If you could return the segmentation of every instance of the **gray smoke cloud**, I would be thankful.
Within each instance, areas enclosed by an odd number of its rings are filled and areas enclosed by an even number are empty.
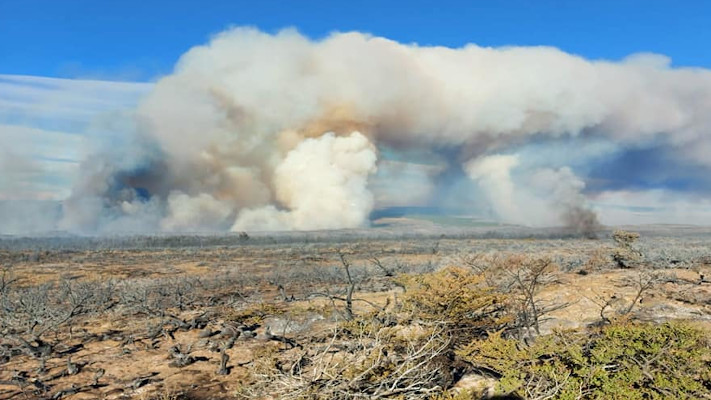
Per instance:
[[[573,225],[582,231],[598,225],[584,181],[568,164],[536,165],[526,150],[536,144],[538,160],[560,159],[556,147],[545,144],[567,138],[582,138],[575,150],[583,154],[598,154],[601,142],[614,151],[652,145],[677,152],[700,168],[710,168],[711,72],[702,69],[672,68],[667,57],[642,53],[618,62],[592,61],[548,47],[489,48],[469,45],[456,49],[405,44],[356,32],[336,33],[322,40],[312,40],[291,29],[271,35],[254,29],[235,28],[215,36],[208,44],[190,49],[180,59],[171,75],[161,78],[130,117],[132,127],[118,145],[113,142],[82,164],[82,174],[64,205],[61,228],[82,231],[146,230],[177,231],[212,230],[298,230],[364,227],[377,199],[397,196],[398,179],[384,191],[382,179],[371,185],[380,162],[391,175],[395,164],[380,149],[419,155],[433,149],[453,156],[414,161],[425,166],[418,174],[399,167],[424,184],[417,198],[437,197],[437,182],[448,170],[463,170],[487,200],[493,213],[503,221],[528,225]]]

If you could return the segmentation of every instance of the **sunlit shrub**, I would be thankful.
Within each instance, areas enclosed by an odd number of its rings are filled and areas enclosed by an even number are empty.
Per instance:
[[[441,324],[445,326],[447,331],[452,334],[458,339],[481,337],[489,331],[501,329],[512,319],[505,314],[507,296],[484,283],[484,279],[480,274],[475,274],[464,268],[449,267],[433,273],[418,275],[406,275],[398,278],[407,290],[402,296],[403,308],[413,319],[429,323]]]
[[[504,393],[515,393],[528,399],[554,398],[559,399],[686,399],[709,398],[711,394],[711,352],[707,335],[703,330],[682,322],[670,322],[661,325],[651,324],[620,323],[607,326],[591,333],[580,331],[563,331],[538,338],[531,346],[493,334],[486,340],[474,342],[458,351],[458,355],[481,369],[491,371],[499,375],[499,390]]]

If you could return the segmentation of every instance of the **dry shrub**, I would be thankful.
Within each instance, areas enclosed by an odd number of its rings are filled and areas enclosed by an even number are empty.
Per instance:
[[[630,232],[621,230],[617,230],[612,233],[612,238],[618,246],[613,251],[611,256],[614,262],[621,268],[629,268],[642,259],[642,253],[636,248],[633,245],[639,237],[639,234],[635,232]]]
[[[607,248],[595,248],[590,254],[588,258],[583,265],[582,270],[586,273],[601,271],[607,269],[610,264],[610,255],[611,249]]]
[[[505,314],[507,297],[486,284],[482,275],[473,273],[467,269],[456,267],[449,267],[433,273],[418,275],[406,275],[399,277],[400,283],[407,289],[402,297],[403,309],[411,319],[431,324],[440,324],[446,327],[447,331],[455,336],[456,341],[485,336],[488,331],[502,329],[512,319]]]
[[[283,354],[274,350],[264,349],[255,354],[254,380],[250,386],[243,388],[244,396],[250,398],[263,398],[267,396],[283,399],[335,399],[392,398],[426,399],[434,393],[440,393],[452,380],[443,361],[443,354],[451,347],[449,338],[443,334],[442,327],[427,327],[403,330],[398,327],[382,327],[378,329],[367,329],[345,336],[337,332],[321,346],[314,346],[297,354]],[[356,319],[344,322],[354,329]]]
[[[550,257],[536,257],[523,254],[497,254],[470,257],[465,263],[475,271],[481,271],[478,275],[483,276],[489,286],[494,287],[496,292],[505,294],[507,298],[507,311],[510,315],[508,325],[520,339],[540,334],[540,323],[546,314],[567,306],[567,304],[550,304],[539,300],[539,293],[547,285],[556,281],[559,267]]]

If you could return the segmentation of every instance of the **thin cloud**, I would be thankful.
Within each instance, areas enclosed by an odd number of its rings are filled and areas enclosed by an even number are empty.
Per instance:
[[[118,110],[135,108],[138,100],[151,89],[152,84],[140,83],[66,79],[30,76],[0,74],[0,199],[42,199],[62,200],[68,196],[72,184],[76,179],[80,163],[90,150],[90,141],[103,134],[96,127],[96,122],[102,115]]]

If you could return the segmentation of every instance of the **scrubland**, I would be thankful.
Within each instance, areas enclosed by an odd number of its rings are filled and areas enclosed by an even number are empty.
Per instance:
[[[508,232],[367,235],[324,232],[284,236],[254,235],[160,237],[0,239],[0,399],[355,399],[360,398],[439,399],[516,398],[537,399],[594,399],[711,398],[711,230],[656,227],[637,230],[641,237],[627,231],[603,231],[593,240],[552,233]]]

